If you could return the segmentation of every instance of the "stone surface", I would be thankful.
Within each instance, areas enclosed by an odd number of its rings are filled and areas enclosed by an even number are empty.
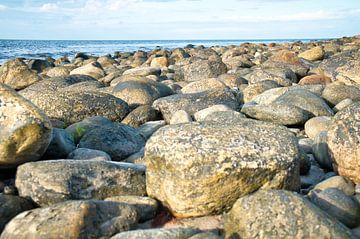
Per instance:
[[[274,81],[270,80],[264,80],[247,86],[243,92],[244,96],[244,101],[245,103],[251,101],[253,98],[269,89],[280,87],[280,85]]]
[[[161,71],[161,69],[157,67],[138,67],[136,68],[130,69],[125,71],[123,74],[124,75],[141,76],[156,75],[160,75]]]
[[[355,194],[355,185],[349,180],[341,176],[333,176],[335,177],[331,177],[321,182],[315,186],[314,190],[317,190],[321,191],[330,188],[336,188],[344,192],[346,195],[351,196]]]
[[[193,82],[190,83],[186,85],[181,89],[181,93],[186,94],[194,93],[198,93],[203,91],[212,90],[216,90],[216,89],[220,90],[224,90],[229,89],[223,82],[215,78],[210,78],[208,79],[204,79]]]
[[[206,116],[203,120],[204,121],[211,121],[221,123],[226,122],[230,123],[232,122],[236,122],[245,118],[247,117],[243,114],[233,110],[231,111],[219,111],[213,112]]]
[[[323,131],[327,131],[328,130],[331,123],[331,117],[325,116],[321,116],[319,117],[315,117],[309,120],[305,123],[305,132],[308,137],[312,139],[315,139],[318,134]]]
[[[225,219],[225,228],[226,238],[257,238],[261,239],[274,238],[282,238],[286,239],[297,238],[350,238],[351,233],[350,230],[333,218],[329,216],[324,212],[307,200],[295,193],[281,190],[261,190],[250,195],[240,198],[235,204]]]
[[[21,165],[18,169],[16,179],[16,186],[21,196],[30,198],[39,205],[44,206],[75,199],[104,199],[111,196],[130,195],[136,195],[141,196],[145,194],[145,171],[144,167],[132,164],[93,160],[55,160],[51,161],[46,161],[34,162]]]
[[[75,150],[76,146],[72,135],[63,129],[55,128],[53,130],[52,137],[51,141],[43,157],[43,158],[48,159],[61,159],[66,158],[68,154]]]
[[[111,239],[163,239],[187,239],[192,236],[200,232],[199,230],[191,228],[174,228],[172,229],[157,229],[139,230],[124,232],[118,234],[112,237]]]
[[[67,159],[84,160],[95,160],[93,159],[100,160],[111,161],[111,157],[105,152],[103,151],[85,148],[78,148],[71,152],[67,155]]]
[[[40,208],[25,212],[16,217],[9,223],[0,237],[2,239],[9,239],[13,238],[22,239],[34,239],[41,238],[56,239],[61,238],[74,239],[87,238],[91,239],[102,238],[107,238],[122,231],[126,231],[135,227],[137,220],[137,214],[135,209],[125,204],[92,200],[87,201],[70,201],[58,204],[45,208]]]
[[[169,124],[177,124],[188,123],[193,121],[191,117],[187,112],[183,110],[179,110],[174,113],[171,118]]]
[[[138,107],[129,113],[122,121],[123,124],[126,124],[132,127],[137,128],[139,127],[143,124],[149,121],[152,121],[159,120],[159,113],[153,108],[149,105],[143,105]]]
[[[325,85],[332,83],[331,78],[330,78],[324,75],[318,75],[314,74],[316,75],[311,75],[303,77],[298,83],[300,85],[314,85],[318,84]]]
[[[205,79],[210,78],[215,78],[227,72],[227,68],[225,64],[220,60],[199,60],[187,65],[186,65],[182,68],[184,75],[185,82],[186,81],[191,82]]]
[[[230,122],[218,123],[214,122],[194,123],[166,126],[155,133],[146,144],[145,151],[145,156],[147,164],[147,195],[158,199],[178,217],[190,217],[207,215],[217,213],[230,208],[237,198],[252,192],[260,188],[285,188],[291,190],[299,190],[299,166],[298,161],[299,153],[296,139],[286,128],[268,123],[245,119],[236,122]]]
[[[87,132],[81,139],[79,143],[79,147],[92,149],[99,150],[103,151],[109,154],[114,161],[121,161],[132,154],[139,151],[145,144],[145,138],[141,135],[139,130],[123,124],[115,124],[101,126]]]
[[[353,100],[348,98],[346,99],[345,99],[340,102],[335,106],[334,105],[333,111],[336,113],[344,109],[353,103]]]
[[[318,47],[314,47],[308,50],[303,52],[298,55],[299,57],[304,59],[306,60],[313,61],[322,60],[324,56],[325,53],[322,47],[320,46],[316,46]]]
[[[16,59],[5,62],[0,68],[0,83],[2,83],[6,84],[10,87],[17,90],[23,89],[30,85],[35,83],[36,82],[41,80],[36,71],[30,70],[26,64],[20,59]]]
[[[90,76],[96,79],[99,79],[105,76],[105,73],[103,69],[99,63],[96,63],[94,62],[75,69],[70,72],[70,75],[85,75]]]
[[[194,114],[194,117],[196,121],[204,121],[205,118],[210,115],[216,112],[233,111],[235,111],[226,105],[215,105],[210,107],[199,111]]]
[[[319,164],[322,167],[326,169],[332,170],[333,168],[333,161],[330,155],[327,139],[328,139],[328,135],[327,131],[323,131],[318,134],[314,140],[314,142],[312,148],[313,153],[316,160]]]
[[[30,102],[18,94],[12,89],[4,84],[0,84],[0,164],[0,168],[15,167],[23,163],[40,159],[45,152],[51,140],[52,134],[52,128],[50,120],[48,118],[43,112]]]
[[[352,86],[342,85],[336,84],[332,84],[327,86],[326,86],[322,94],[322,96],[330,105],[334,106],[338,104],[342,101],[346,99],[351,99],[353,102],[360,101],[360,89],[356,87]]]
[[[333,124],[330,127],[327,140],[331,156],[335,163],[336,169],[339,173],[341,175],[349,178],[356,183],[360,183],[360,149],[359,145],[360,137],[359,130],[360,132],[360,121],[358,120],[360,116],[360,102],[356,102],[334,116]]]

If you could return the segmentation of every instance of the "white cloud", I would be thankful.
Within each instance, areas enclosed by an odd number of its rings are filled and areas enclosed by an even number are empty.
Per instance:
[[[4,5],[1,5],[0,3],[0,11],[2,11],[6,9],[8,8]]]
[[[59,10],[59,6],[55,3],[46,3],[42,5],[39,10],[42,12],[54,12],[58,10]]]

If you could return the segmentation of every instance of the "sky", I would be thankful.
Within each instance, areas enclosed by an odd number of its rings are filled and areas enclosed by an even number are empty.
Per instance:
[[[360,0],[66,0],[62,1],[50,0],[0,0],[0,39],[19,39],[78,40],[86,39],[93,40],[154,40],[233,39],[304,39],[342,37],[360,34]]]

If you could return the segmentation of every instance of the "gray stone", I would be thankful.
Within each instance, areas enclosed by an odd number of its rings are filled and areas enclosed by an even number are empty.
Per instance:
[[[124,232],[118,234],[112,237],[111,239],[187,239],[192,236],[200,232],[199,231],[199,230],[191,228],[174,228],[172,229],[157,229],[139,230]]]
[[[346,195],[351,196],[355,194],[355,187],[353,183],[349,180],[341,176],[333,176],[321,182],[315,186],[314,190],[317,190],[321,191],[330,188],[336,188],[344,192]]]
[[[93,159],[100,160],[111,161],[111,157],[105,152],[103,151],[85,148],[78,148],[71,152],[67,155],[67,159],[86,160],[91,160],[89,159],[95,160]]]
[[[65,129],[54,128],[53,130],[52,137],[51,141],[43,157],[43,158],[48,159],[61,159],[66,158],[68,154],[74,150],[76,148],[74,140],[71,134],[64,130]]]
[[[188,123],[193,121],[191,117],[187,112],[183,110],[179,110],[174,113],[171,118],[169,124],[175,124]]]

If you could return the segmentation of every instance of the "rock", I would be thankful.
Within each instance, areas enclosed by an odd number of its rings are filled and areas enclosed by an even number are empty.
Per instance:
[[[280,87],[280,85],[274,81],[270,80],[265,80],[249,85],[248,88],[247,86],[243,92],[244,97],[244,101],[245,103],[249,102],[255,97],[258,95],[259,95],[267,90],[274,88]]]
[[[156,75],[160,75],[161,73],[161,69],[157,67],[137,67],[132,69],[126,70],[123,74],[123,75],[140,76]]]
[[[75,69],[70,72],[70,75],[74,75],[78,74],[81,75],[85,75],[90,76],[96,79],[99,79],[105,76],[106,75],[103,69],[99,63],[93,62]]]
[[[264,62],[263,65],[264,67],[273,68],[288,68],[292,70],[297,75],[301,77],[305,76],[309,70],[309,66],[308,66],[293,52],[286,50],[281,50],[270,57],[268,61]]]
[[[312,139],[306,138],[300,138],[298,144],[299,142],[299,148],[305,152],[307,154],[311,154],[313,153],[312,149],[313,143],[314,143]]]
[[[131,205],[137,210],[139,217],[140,222],[143,222],[151,219],[155,217],[158,207],[158,203],[157,201],[153,199],[148,197],[132,196],[113,196],[115,197],[106,198],[105,201],[112,201],[126,204]]]
[[[166,97],[161,98],[157,100],[153,103],[153,107],[161,112],[166,122],[170,122],[171,117],[176,111],[183,110],[190,114],[192,116],[197,112],[208,107],[221,104],[229,106],[232,109],[237,110],[239,107],[239,103],[233,93],[229,91],[215,90],[203,92],[190,94],[178,94]]]
[[[227,86],[230,88],[237,88],[241,85],[243,84],[247,84],[248,83],[247,80],[240,76],[238,76],[235,74],[223,74],[219,76],[218,77],[217,79],[221,81]]]
[[[143,105],[138,107],[134,110],[129,113],[122,121],[123,124],[126,124],[132,127],[137,128],[141,126],[143,124],[149,121],[152,121],[159,120],[159,115],[157,111],[155,109],[148,105]]]
[[[360,121],[358,120],[360,116],[360,102],[356,102],[345,109],[337,113],[334,117],[333,122],[329,128],[327,141],[331,157],[334,160],[336,169],[340,175],[349,178],[356,183],[360,183],[360,166],[359,149],[360,133],[359,135],[360,127]]]
[[[34,207],[31,202],[23,198],[16,196],[0,194],[0,235],[3,230],[6,224],[14,217],[24,211],[30,210],[34,208]]]
[[[299,190],[299,156],[297,140],[286,128],[271,124],[247,119],[243,119],[236,122],[210,122],[182,124],[163,127],[150,138],[145,147],[145,156],[147,164],[147,192],[149,196],[157,199],[170,209],[173,214],[178,217],[194,217],[220,213],[232,206],[236,199],[260,188],[285,188],[289,190]]]
[[[107,125],[113,125],[112,121],[111,121],[107,118],[100,116],[93,116],[95,117],[90,117],[83,120],[77,123],[72,124],[65,129],[66,131],[72,135],[76,145],[80,142],[81,138],[87,133],[96,128],[98,128]]]
[[[209,232],[203,232],[205,233],[200,233],[193,236],[188,239],[221,239],[221,237],[213,233]]]
[[[312,148],[313,153],[316,160],[322,168],[328,169],[329,170],[333,170],[333,160],[332,160],[330,155],[327,141],[328,135],[327,131],[323,131],[318,134],[314,140],[314,142]]]
[[[348,98],[344,100],[343,100],[339,103],[333,108],[333,111],[336,113],[344,109],[353,103],[354,102],[350,99]]]
[[[83,148],[78,148],[68,154],[67,159],[86,160],[98,160],[111,161],[111,158],[106,152],[98,150]]]
[[[111,125],[106,125],[99,127],[93,129],[86,133],[81,139],[79,143],[79,147],[84,148],[94,149],[103,151],[109,154],[114,161],[121,161],[132,154],[139,151],[145,144],[145,140],[138,130],[129,126],[122,124],[113,124]]]
[[[155,57],[151,62],[150,66],[153,67],[168,67],[169,65],[169,63],[167,57],[161,56],[163,57]]]
[[[302,175],[301,178],[301,188],[308,188],[313,186],[319,183],[323,180],[324,180],[325,174],[325,172],[320,168],[316,165],[311,165],[310,169],[306,175]]]
[[[90,199],[103,199],[114,196],[127,195],[132,195],[143,196],[145,193],[145,171],[144,167],[132,164],[93,160],[54,160],[52,161],[44,161],[28,163],[22,165],[18,167],[16,179],[16,185],[20,196],[28,197],[41,206],[45,206],[69,200]]]
[[[146,167],[146,163],[144,159],[144,148],[143,148],[138,152],[133,154],[124,160],[124,162],[136,164],[145,165]]]
[[[70,67],[61,66],[57,66],[57,67],[50,68],[45,71],[45,74],[50,77],[63,77],[68,76],[73,69]]]
[[[0,238],[5,239],[17,238],[18,239],[33,239],[41,237],[50,239],[61,238],[75,239],[86,238],[107,238],[119,232],[129,230],[135,227],[137,220],[137,214],[135,209],[125,204],[92,200],[87,201],[70,201],[58,204],[48,207],[35,209],[21,214],[16,217],[8,224]]]
[[[282,104],[286,104],[299,107],[300,108],[311,113],[315,116],[333,116],[334,113],[324,100],[313,93],[307,90],[301,89],[296,89],[288,91],[276,99],[276,102]]]
[[[345,238],[349,239],[351,234],[350,230],[333,218],[328,215],[310,202],[299,195],[292,192],[281,190],[260,190],[250,195],[240,198],[235,204],[225,219],[225,230],[226,238],[257,238],[261,239],[270,238],[320,238]]]
[[[169,123],[172,125],[175,124],[189,123],[193,121],[191,117],[187,112],[183,110],[178,110],[180,111],[176,111],[172,116]]]
[[[118,121],[123,119],[129,111],[129,108],[127,103],[120,99],[108,94],[97,92],[88,92],[66,91],[62,92],[57,92],[38,94],[32,99],[32,102],[46,113],[50,118],[54,118],[63,121],[67,124],[72,124],[93,116],[103,116],[108,118],[113,121]]]
[[[150,121],[146,123],[139,127],[139,131],[142,136],[146,139],[150,138],[152,134],[156,132],[157,130],[166,125],[166,122],[163,120],[159,120],[161,121]]]
[[[43,112],[30,102],[18,94],[12,89],[4,84],[0,84],[0,164],[0,168],[10,168],[15,167],[23,163],[40,159],[45,152],[51,140],[52,130],[51,122]]]
[[[200,232],[199,230],[191,228],[174,228],[172,229],[157,229],[139,230],[123,232],[116,235],[111,238],[112,239],[166,239],[187,239],[192,236]]]
[[[324,190],[319,192],[318,193],[315,189],[310,196],[312,202],[320,208],[335,218],[348,227],[353,228],[359,225],[360,221],[360,205],[342,191],[336,188],[328,188]]]
[[[314,74],[316,75],[311,75],[303,77],[299,82],[298,84],[301,85],[317,85],[315,84],[327,85],[331,83],[331,78],[328,77],[324,75],[318,75]]]
[[[34,70],[40,73],[45,69],[50,67],[54,67],[55,66],[54,63],[51,62],[47,60],[37,59],[33,59],[29,61],[28,66],[31,70]]]
[[[315,61],[322,60],[324,57],[325,52],[321,46],[316,46],[318,47],[314,47],[308,50],[303,52],[298,55],[299,57],[309,61]]]
[[[277,83],[278,85],[283,86],[289,86],[297,82],[297,78],[295,74],[291,69],[287,68],[269,68],[259,67],[254,69],[251,73],[247,74],[245,77],[249,82],[251,84],[255,84],[264,81],[273,81]]]
[[[114,60],[114,59],[110,57],[112,56],[106,55],[108,56],[102,56],[97,59],[97,61],[102,67],[103,68],[110,68],[114,66],[114,65],[118,65],[118,62]]]
[[[71,134],[66,131],[63,129],[54,128],[53,130],[52,137],[51,141],[43,157],[46,159],[59,159],[66,158],[68,154],[74,150],[76,148],[74,140]]]
[[[296,106],[278,103],[273,103],[265,105],[253,105],[243,106],[241,112],[252,118],[254,118],[263,121],[267,121],[283,125],[302,125],[311,117],[310,113]]]
[[[352,230],[353,236],[353,238],[360,238],[360,227],[358,227]]]
[[[357,59],[353,59],[349,61],[344,65],[337,68],[335,72],[336,72],[336,80],[342,82],[346,84],[360,84],[360,76],[359,78],[360,70],[360,65],[359,58]]]
[[[199,60],[190,64],[183,66],[182,71],[183,69],[184,77],[185,81],[190,82],[206,79],[211,78],[215,78],[227,72],[227,68],[225,64],[220,60]]]
[[[300,153],[301,153],[299,162],[300,166],[300,175],[303,176],[308,174],[311,168],[311,162],[308,156],[305,152],[301,150],[301,147],[300,149]]]
[[[203,120],[207,118],[206,117],[216,112],[231,111],[235,111],[226,105],[214,105],[210,107],[199,111],[194,114],[194,117],[196,121],[205,121]]]
[[[355,185],[349,180],[341,176],[333,176],[335,177],[331,177],[321,182],[315,186],[314,190],[322,191],[327,189],[330,188],[336,188],[344,192],[346,195],[351,196],[355,194]]]
[[[205,79],[192,82],[188,84],[181,89],[181,93],[186,94],[193,93],[197,93],[209,90],[225,90],[229,89],[224,83],[220,81],[215,78],[211,78],[209,79]]]
[[[360,101],[360,89],[354,86],[332,84],[327,86],[326,86],[323,92],[322,97],[332,106],[334,106],[338,104],[342,101],[346,99],[350,99],[354,102]]]
[[[252,99],[251,103],[253,102],[260,105],[264,105],[269,104],[274,102],[281,96],[287,92],[291,90],[290,89],[289,87],[278,87],[280,88],[275,88],[264,91],[264,92]]]
[[[128,80],[120,83],[115,86],[112,93],[115,96],[127,102],[129,106],[133,108],[142,105],[152,105],[153,101],[161,97],[164,97],[173,94],[173,91],[169,87],[162,83],[156,82],[152,80],[143,77],[141,78],[137,78],[132,80]]]
[[[312,139],[315,139],[318,134],[323,131],[327,131],[329,128],[330,123],[331,125],[331,117],[325,116],[318,116],[320,117],[315,117],[309,120],[305,123],[305,132],[308,137]]]
[[[30,70],[26,64],[20,59],[16,59],[8,61],[1,66],[0,69],[0,83],[3,83],[16,90],[24,89],[25,88],[30,85],[35,83],[36,82],[41,80],[41,79],[36,72],[37,71]]]

